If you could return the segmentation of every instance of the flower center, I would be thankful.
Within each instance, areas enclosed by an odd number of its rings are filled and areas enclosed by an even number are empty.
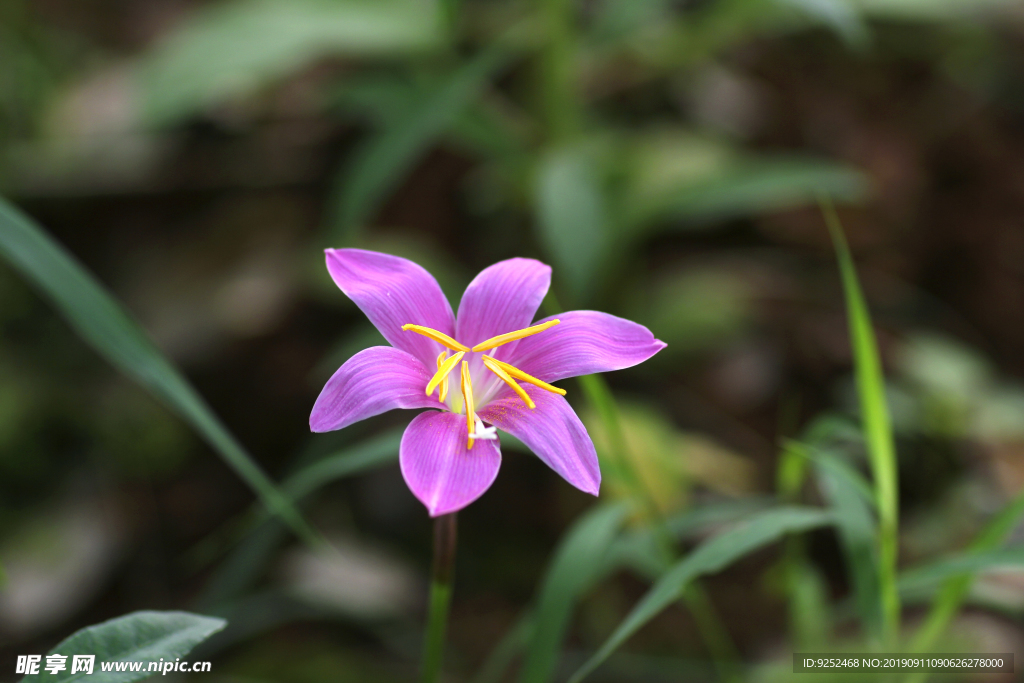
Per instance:
[[[544,331],[561,322],[556,319],[547,322],[497,336],[469,348],[449,336],[431,328],[412,324],[403,325],[402,330],[411,331],[425,336],[455,352],[449,359],[447,351],[442,351],[437,360],[437,371],[426,386],[426,395],[430,396],[435,389],[439,390],[439,401],[445,402],[449,389],[449,373],[461,362],[460,387],[467,417],[468,448],[472,448],[475,439],[495,439],[494,427],[485,427],[477,415],[469,363],[463,359],[467,352],[483,352]],[[485,354],[482,358],[483,365],[514,391],[531,410],[537,406],[516,379],[559,395],[565,395],[566,391],[540,380],[507,363]],[[455,408],[453,395],[453,412],[463,412]]]

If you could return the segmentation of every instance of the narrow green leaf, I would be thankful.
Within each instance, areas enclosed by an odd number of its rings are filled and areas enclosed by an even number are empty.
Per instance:
[[[959,610],[969,593],[974,577],[969,574],[948,578],[936,596],[923,625],[913,639],[911,649],[915,652],[926,652],[942,634],[950,622]],[[1019,525],[1024,514],[1024,494],[1019,494],[990,520],[970,545],[970,552],[983,553],[994,550],[1005,542],[1015,527]]]
[[[238,596],[257,579],[272,554],[286,539],[285,528],[274,520],[269,519],[266,510],[257,507],[241,517],[226,536],[241,539],[209,580],[197,604],[204,606],[216,606]],[[363,442],[328,455],[300,469],[282,482],[281,489],[291,502],[296,503],[326,485],[397,460],[400,441],[403,430],[396,429],[385,432]],[[225,534],[221,533],[201,542],[203,546],[212,545],[218,550],[231,541],[225,539]]]
[[[625,503],[596,506],[575,523],[562,539],[545,576],[535,612],[535,627],[532,631],[525,661],[519,677],[520,683],[542,683],[553,679],[562,645],[572,612],[580,596],[590,587],[597,576],[611,545],[630,508]]]
[[[865,631],[877,640],[882,635],[881,598],[877,572],[877,532],[873,511],[873,502],[870,489],[857,472],[838,456],[822,448],[811,448],[818,478],[825,496],[835,511],[837,530],[854,591],[857,606]]]
[[[435,3],[416,0],[231,0],[201,8],[140,61],[137,76],[143,114],[154,125],[169,125],[214,104],[253,93],[327,55],[377,56],[425,50],[442,44],[442,19]]]
[[[561,273],[574,297],[581,298],[593,283],[598,270],[608,252],[611,236],[611,225],[604,195],[593,170],[594,162],[587,150],[576,147],[567,147],[549,153],[543,161],[537,176],[535,198],[537,209],[537,225],[541,242]]]
[[[713,221],[785,209],[811,204],[821,192],[851,202],[862,200],[868,194],[868,184],[862,173],[847,166],[824,160],[783,157],[733,158],[732,154],[711,149],[703,152],[708,157],[704,165],[676,172],[678,178],[673,182],[664,178],[655,178],[654,184],[643,180],[658,169],[657,164],[638,175],[632,192],[626,196],[625,212],[627,224],[641,227],[658,225],[663,228],[688,229]]]
[[[453,73],[420,101],[411,106],[408,113],[380,133],[372,136],[353,155],[351,162],[347,163],[339,175],[332,200],[334,204],[333,231],[335,238],[348,242],[367,220],[371,219],[390,193],[435,140],[446,131],[487,84],[490,78],[509,59],[509,51],[502,45],[497,45],[483,52]]]
[[[500,641],[496,644],[487,658],[470,683],[500,683],[504,678],[505,673],[518,653],[522,650],[530,638],[534,624],[533,613],[525,612],[506,632]]]
[[[299,535],[312,544],[321,543],[320,538],[224,426],[193,387],[148,338],[140,326],[97,280],[69,253],[24,214],[0,198],[0,251],[13,267],[55,306],[67,321],[90,346],[122,372],[147,389],[194,428],[223,459],[256,493],[266,507],[280,517]]]
[[[946,558],[921,566],[906,570],[899,576],[899,588],[902,593],[911,594],[920,592],[948,579],[1003,568],[1024,569],[1024,547],[1012,547],[976,552],[969,552]]]
[[[578,683],[645,624],[680,597],[687,585],[700,576],[717,572],[746,555],[773,542],[785,534],[800,532],[836,523],[833,512],[813,508],[781,507],[756,514],[736,527],[703,543],[667,571],[621,623],[598,651],[570,678],[570,683]]]
[[[834,208],[829,200],[822,198],[821,205],[836,251],[845,294],[858,395],[860,403],[863,434],[874,480],[876,502],[879,518],[877,567],[879,588],[882,601],[883,635],[887,642],[894,643],[899,634],[900,604],[896,583],[899,511],[896,452],[880,357],[868,308],[859,284],[855,266]]]
[[[56,674],[51,674],[41,669],[41,673],[25,676],[21,683],[33,683],[45,680],[50,683],[70,683],[74,681],[87,681],[91,683],[127,683],[156,675],[146,670],[149,664],[143,664],[143,671],[101,672],[101,662],[117,662],[128,661],[157,662],[161,659],[173,661],[188,654],[195,646],[226,626],[226,620],[183,612],[139,611],[79,630],[52,649],[49,653],[67,656],[66,669]],[[73,655],[95,655],[94,673],[88,674],[81,672],[71,674]]]

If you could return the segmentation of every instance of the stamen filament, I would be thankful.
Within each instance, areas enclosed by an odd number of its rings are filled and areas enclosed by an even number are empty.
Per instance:
[[[448,378],[448,372],[443,374],[443,378],[440,383],[439,399],[442,404],[445,400],[448,392],[449,383]],[[440,373],[442,365],[447,357],[447,351],[442,351],[437,360],[437,366]]]
[[[469,352],[469,348],[461,344],[449,336],[434,329],[418,325],[410,324],[402,325],[402,331],[412,331],[427,337],[454,351]]]
[[[496,336],[478,344],[473,347],[471,351],[478,352],[488,350],[519,339],[534,335],[560,323],[560,320],[556,319],[544,323],[519,330]]]
[[[468,362],[463,361],[461,368],[461,387],[465,402],[467,421],[467,428],[469,436],[467,449],[472,449],[474,442],[473,437],[475,424],[474,423],[476,418],[474,400]]]
[[[566,395],[566,391],[547,383],[532,376],[513,366],[488,356],[484,356],[485,359],[491,361],[513,377],[548,391],[562,395]]]
[[[446,379],[450,371],[455,367],[465,354],[464,352],[458,352],[450,358],[444,361],[439,357],[438,361],[440,365],[438,370],[428,383],[426,387],[426,395],[429,396],[433,393],[434,389]],[[447,355],[443,351],[442,356]]]
[[[488,356],[483,356],[483,364],[513,389],[530,409],[534,409],[536,406],[534,402],[521,386],[500,367],[496,363],[493,359]]]

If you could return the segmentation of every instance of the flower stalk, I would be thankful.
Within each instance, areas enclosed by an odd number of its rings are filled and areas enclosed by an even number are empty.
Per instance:
[[[456,512],[436,517],[434,525],[434,549],[428,618],[423,654],[421,683],[436,683],[439,677],[443,657],[452,588],[457,540],[457,525]]]

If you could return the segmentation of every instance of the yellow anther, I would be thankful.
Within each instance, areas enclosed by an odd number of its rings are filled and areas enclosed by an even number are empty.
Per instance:
[[[474,433],[475,421],[475,410],[471,379],[469,371],[468,362],[463,361],[461,368],[461,387],[465,402],[468,434],[472,435]],[[470,437],[468,440],[468,449],[472,448],[474,444],[474,439]]]
[[[556,319],[544,323],[519,330],[496,336],[478,344],[473,347],[471,351],[478,352],[488,350],[519,339],[534,335],[560,323],[560,320]]]
[[[461,344],[449,336],[434,329],[418,325],[410,324],[402,325],[402,331],[412,331],[427,337],[454,351],[469,352],[469,348]]]
[[[521,397],[524,402],[530,409],[534,409],[536,406],[534,402],[521,386],[491,358],[484,355],[483,360],[484,365],[505,382]]]
[[[447,371],[443,373],[443,378],[440,383],[439,401],[443,403],[447,396],[449,384],[448,375],[450,373],[451,367],[449,367]],[[438,373],[440,374],[443,364],[447,357],[447,351],[442,351],[437,360]],[[428,386],[427,396],[431,393],[432,389]],[[460,354],[458,358],[465,354]]]
[[[455,367],[465,354],[463,352],[459,352],[441,363],[438,370],[428,383],[426,389],[426,395],[428,396],[432,394],[435,388],[447,378],[449,372]],[[442,360],[439,357],[439,362]]]
[[[542,381],[518,369],[513,366],[488,356],[484,356],[485,361],[489,360],[498,366],[511,376],[548,391],[565,396],[566,391]]]

